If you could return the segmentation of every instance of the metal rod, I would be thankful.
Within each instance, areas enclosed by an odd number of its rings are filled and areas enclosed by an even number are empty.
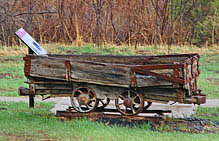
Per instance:
[[[34,95],[29,95],[29,108],[34,108]]]

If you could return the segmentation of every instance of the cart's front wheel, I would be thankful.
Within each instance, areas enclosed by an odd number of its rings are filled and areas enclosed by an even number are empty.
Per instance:
[[[134,91],[130,90],[125,90],[127,91],[123,91],[119,96],[118,95],[115,101],[116,108],[123,114],[125,115],[129,115],[130,116],[135,115],[141,112],[142,112],[142,111],[144,107],[144,100],[142,94],[140,94]]]
[[[91,88],[85,87],[79,87],[77,88],[73,91],[71,99],[71,103],[75,110],[79,112],[90,112],[94,110],[97,106],[98,104],[98,100],[97,100],[95,91]]]

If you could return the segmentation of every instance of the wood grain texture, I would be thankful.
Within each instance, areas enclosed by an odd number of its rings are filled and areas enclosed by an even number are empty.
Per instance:
[[[158,57],[133,56],[97,56],[73,55],[69,56],[63,55],[50,55],[49,57],[43,56],[33,56],[31,59],[31,63],[30,76],[35,77],[45,78],[57,80],[66,80],[66,70],[65,61],[70,61],[71,70],[70,75],[71,73],[71,80],[75,82],[85,82],[104,85],[113,86],[129,87],[132,84],[131,69],[132,66],[149,64],[172,64],[177,61],[179,62],[185,59],[187,57],[172,57],[163,59]],[[149,86],[170,85],[173,83],[153,76],[141,75],[136,74],[137,87]],[[173,69],[163,69],[161,70],[150,70],[153,72],[169,76],[173,76]],[[179,76],[184,76],[181,72]]]

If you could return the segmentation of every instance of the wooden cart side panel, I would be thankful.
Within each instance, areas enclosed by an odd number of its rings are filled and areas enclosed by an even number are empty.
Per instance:
[[[136,74],[136,80],[137,84],[135,85],[132,84],[132,72],[130,68],[131,67],[126,67],[118,65],[114,65],[110,63],[109,64],[105,63],[83,62],[77,62],[65,60],[63,59],[54,59],[43,57],[34,57],[31,59],[30,76],[37,77],[53,79],[58,80],[62,80],[80,82],[84,82],[104,85],[115,86],[129,87],[130,86],[143,87],[148,86],[171,85],[172,85],[172,82],[155,77],[153,77],[149,76],[149,77]],[[173,69],[168,69],[164,70],[150,70],[152,71],[160,74],[164,74],[169,76],[173,76]],[[69,69],[66,65],[66,61],[70,62],[70,67]],[[71,79],[68,78],[67,75],[70,75]]]
[[[115,85],[129,87],[129,86],[131,82],[130,74],[131,72],[130,68],[126,67],[115,66],[111,65],[105,65],[96,63],[80,62],[75,62],[71,61],[71,80],[73,81],[77,81],[93,83],[97,83],[105,85]]]
[[[130,68],[133,66],[135,66],[140,69],[145,69],[155,73],[173,78],[175,77],[176,73],[174,73],[174,69],[184,67],[184,64],[180,64],[179,62],[175,62],[177,57],[175,57],[162,59],[163,62],[170,60],[173,64],[162,65],[160,64],[156,65],[156,63],[152,65],[147,65],[143,64],[139,65],[127,65],[109,63],[93,62],[85,60],[80,62],[71,60],[67,60],[70,58],[56,58],[41,56],[31,56],[30,73],[29,71],[30,76],[36,77],[47,78],[56,80],[60,80],[80,82],[84,82],[98,84],[113,86],[120,86],[125,87],[134,86],[139,87],[150,86],[169,85],[173,85],[173,82],[169,81],[168,82],[168,78],[164,79],[162,77],[150,76],[145,75],[143,76],[136,73],[134,80],[133,78],[133,72]],[[182,82],[187,79],[187,83],[191,78],[194,70],[197,70],[197,65],[192,65],[193,69],[187,65],[186,72],[179,70],[179,76]],[[144,59],[140,56],[136,57],[131,57],[133,60],[138,59],[142,61],[148,61],[147,59]],[[131,58],[127,56],[125,57],[117,56],[119,57],[114,56],[116,57],[108,60],[111,60],[121,58],[125,59],[126,57]],[[157,57],[152,58],[151,56],[152,60],[149,59],[150,63],[153,59],[157,60],[161,59]],[[133,84],[133,80],[136,82],[138,84]],[[27,58],[26,62],[27,64],[29,60]],[[163,69],[168,67],[170,69]],[[187,73],[185,75],[181,73]],[[180,59],[185,58],[184,56]],[[104,57],[102,55],[102,60]],[[181,76],[185,76],[184,78]],[[197,82],[193,82],[193,84]]]

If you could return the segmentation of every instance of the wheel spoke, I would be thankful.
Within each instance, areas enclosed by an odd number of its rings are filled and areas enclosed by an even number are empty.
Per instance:
[[[120,97],[123,101],[125,98],[125,97],[121,95],[119,95],[119,99]]]
[[[79,89],[75,92],[80,92],[78,93],[83,94],[83,92]]]
[[[90,101],[86,104],[93,104],[91,103],[95,102],[95,99],[94,101]]]
[[[93,108],[92,104],[91,106],[90,104],[91,103],[87,104],[86,105],[88,109]]]
[[[133,100],[137,98],[139,96],[137,95],[132,98]]]
[[[138,103],[134,103],[134,106],[140,107],[140,104]]]
[[[138,100],[140,101],[136,101],[133,99],[132,98],[133,104],[140,104],[141,103],[141,99],[139,98]]]
[[[132,105],[131,109],[134,115],[136,112],[133,106]]]
[[[117,105],[124,105],[124,103],[120,103]]]
[[[124,112],[127,113],[127,108],[126,106]]]
[[[95,101],[96,100],[95,97],[94,97],[89,100],[91,101]]]
[[[83,109],[82,111],[80,103],[78,107],[79,111],[81,111],[82,113]]]
[[[91,92],[90,94],[91,90],[89,89],[87,91],[87,95],[90,96]]]
[[[130,91],[128,89],[128,98],[132,98],[130,96]]]

